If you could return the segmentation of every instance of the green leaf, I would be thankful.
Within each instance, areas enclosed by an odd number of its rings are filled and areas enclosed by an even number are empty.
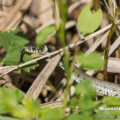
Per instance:
[[[30,112],[31,116],[34,116],[40,114],[40,106],[39,108],[40,102],[38,98],[35,102],[32,98],[30,98],[26,100],[24,105],[26,109]]]
[[[86,80],[82,82],[77,84],[75,87],[76,92],[75,90],[76,95],[80,96],[78,95],[83,94],[85,95],[83,96],[88,96],[90,98],[94,96],[96,91],[95,88],[94,88],[89,80]],[[87,86],[87,87],[86,88],[86,86]]]
[[[4,59],[3,62],[8,66],[18,65],[24,62],[17,63],[20,61],[20,55],[21,53],[17,51],[16,52],[12,52],[7,55]],[[32,63],[21,68],[26,72],[30,72],[30,69],[36,69],[34,68],[40,65],[36,63],[38,62],[33,62],[35,63]],[[34,59],[30,56],[26,54],[24,54],[23,57],[23,61],[26,62]],[[21,70],[19,69],[14,71],[16,72],[14,73],[21,73]]]
[[[94,117],[89,115],[90,116],[87,116],[83,114],[72,114],[66,119],[69,120],[94,120]]]
[[[54,25],[50,25],[44,28],[37,34],[36,39],[36,46],[40,47],[47,38],[56,31],[56,26]]]
[[[20,120],[18,119],[9,117],[1,116],[0,115],[0,120]]]
[[[1,95],[0,93],[1,97],[7,97],[13,99],[15,103],[18,103],[22,101],[24,97],[23,93],[19,90],[18,89],[10,88],[2,88],[4,87],[0,88],[0,91]]]
[[[41,115],[44,116],[47,111],[51,110],[51,108],[48,104],[47,106],[41,107]]]
[[[114,22],[114,18],[110,15],[108,15],[109,19],[113,22]]]
[[[0,65],[4,64],[3,63],[2,59],[0,59]]]
[[[19,118],[22,120],[23,120],[23,118],[31,117],[30,116],[30,114],[28,110],[23,106],[19,104],[15,107],[13,107],[12,112],[13,113],[11,113],[14,117]],[[29,118],[28,120],[30,120]]]
[[[20,52],[16,51],[14,52],[12,52],[5,56],[5,59],[4,57],[3,61],[7,66],[17,65],[20,60]]]
[[[5,50],[5,51],[9,53],[10,52],[21,51],[23,48],[25,44],[29,43],[28,39],[27,41],[26,39],[26,35],[22,34],[24,33],[19,30],[14,30],[16,31],[4,32],[0,32],[0,43],[3,47]]]
[[[16,89],[10,88],[0,88],[0,113],[9,113],[7,112],[11,111],[12,108],[16,106],[16,104],[22,101],[24,97],[22,92]]]
[[[11,111],[11,109],[4,104],[3,101],[0,100],[0,113],[3,114],[7,113]]]
[[[84,116],[82,116],[78,114],[74,114],[70,115],[67,119],[68,120],[84,120]]]
[[[99,102],[95,102],[94,103],[93,98],[95,95],[95,88],[92,86],[90,81],[86,80],[80,83],[75,86],[76,91],[75,92],[77,97],[76,98],[78,99],[78,103],[77,101],[80,110],[84,111],[84,114],[89,115],[91,115],[94,109],[95,108],[101,103]]]
[[[23,118],[30,115],[26,108],[25,108],[21,105],[17,104],[23,100],[24,96],[22,92],[16,89],[10,88],[0,88],[0,113],[6,113],[11,112],[12,115],[18,118]]]
[[[21,68],[26,72],[30,72],[30,69],[36,69],[34,68],[40,65],[36,62],[34,62],[30,64],[23,67]],[[26,54],[23,56],[23,61],[26,62],[34,59],[30,56]]]
[[[97,70],[101,69],[101,68],[104,64],[104,60],[102,58],[101,54],[97,52],[94,52],[88,55],[84,55],[86,54],[82,53],[76,56],[76,60],[82,63],[81,67],[87,69]]]
[[[89,115],[93,113],[94,109],[98,107],[100,103],[98,102],[93,101],[93,97],[89,98],[88,96],[81,96],[78,101],[78,105],[80,110],[85,111],[87,115]]]
[[[0,32],[0,43],[8,53],[5,57],[3,61],[7,66],[17,65],[23,63],[23,62],[19,63],[18,63],[20,60],[21,53],[18,51],[23,51],[21,50],[25,47],[23,46],[29,42],[30,41],[26,40],[26,35],[22,32],[19,30],[14,30],[16,31],[4,32]],[[30,72],[30,69],[35,69],[36,65],[37,66],[39,65],[35,62],[22,68],[24,71],[29,72]],[[25,54],[23,58],[24,62],[26,62],[32,60],[33,60],[33,58]],[[16,73],[21,73],[21,69],[19,69],[17,70],[13,71]]]
[[[119,106],[120,104],[120,98],[109,96],[104,96],[103,100],[101,101],[103,101],[109,106]]]
[[[74,112],[76,105],[77,107],[77,102],[75,98],[72,98],[68,104],[68,105]]]
[[[117,17],[118,16],[120,12],[119,8],[116,9],[115,17]]]
[[[82,11],[79,16],[78,19],[78,25],[80,32],[83,36],[86,36],[92,33],[100,26],[102,19],[103,16],[102,11],[101,9],[98,10],[94,13],[92,13],[90,9],[92,7],[89,5],[87,5]]]
[[[51,108],[47,109],[49,108],[45,109],[44,110],[41,115],[41,119],[46,120],[59,120],[63,119],[64,115],[63,117],[63,110],[60,108],[59,107],[52,109]]]

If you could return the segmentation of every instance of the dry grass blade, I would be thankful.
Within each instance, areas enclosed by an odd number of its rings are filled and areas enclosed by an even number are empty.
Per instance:
[[[15,24],[16,26],[16,23],[21,21],[22,19],[22,17],[27,10],[32,1],[33,0],[20,0],[10,12],[7,16],[3,22],[0,27],[0,30],[5,31],[10,30]]]
[[[48,80],[49,76],[50,76],[57,65],[59,61],[60,60],[63,53],[61,53],[57,55],[51,59],[42,71],[38,76],[30,88],[26,94],[25,98],[32,97],[33,97],[34,100],[38,98],[39,94],[40,94],[43,87],[47,80]]]
[[[7,16],[8,14],[6,12],[2,11],[0,11],[0,18],[3,18]]]
[[[117,48],[120,44],[120,35],[111,46],[109,51],[108,56],[109,56],[116,50],[114,49],[118,49]]]
[[[87,55],[93,52],[102,42],[104,40],[108,37],[109,31],[106,32],[106,33],[98,38],[93,45],[89,48],[85,54]]]
[[[109,57],[108,61],[107,70],[108,72],[115,73],[120,73],[120,59],[111,57]]]
[[[24,3],[25,1],[24,0],[20,0],[18,3],[18,5],[17,3],[7,16],[2,24],[1,23],[0,30],[4,30],[8,25],[9,24],[11,24],[11,22],[17,13],[20,9]]]
[[[58,107],[62,107],[63,105],[61,101],[52,101],[54,102],[50,102],[39,105],[42,107],[48,106],[48,105],[52,108]]]
[[[5,87],[16,88],[13,84],[6,80],[0,80],[0,87]]]
[[[65,26],[65,30],[66,30],[76,25],[76,21],[68,21]]]
[[[0,67],[0,73],[4,73],[10,70],[16,66],[3,66],[5,67]]]
[[[58,84],[57,91],[58,91],[56,95],[53,93],[52,93],[44,99],[46,100],[44,101],[53,101],[58,97],[60,97],[63,92],[64,89],[63,89],[66,85],[67,80],[65,79],[66,78],[62,79],[59,85]]]

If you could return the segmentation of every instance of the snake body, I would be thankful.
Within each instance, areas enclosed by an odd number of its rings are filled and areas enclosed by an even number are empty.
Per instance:
[[[89,76],[82,71],[77,68],[76,67],[72,73],[73,77],[73,78],[75,81],[79,83],[80,82],[85,81],[83,80],[88,80],[92,82],[93,87],[95,87],[97,93],[101,93],[101,94],[109,96],[113,96],[120,97],[120,85],[110,82],[108,82],[94,78],[94,77]],[[24,51],[28,52],[29,53],[34,53],[44,55],[48,54],[54,50],[50,48],[45,45],[42,45],[41,48],[35,47],[37,46],[26,46],[24,47]],[[59,64],[60,67],[64,70],[65,70],[63,62],[60,61]],[[23,50],[21,53],[21,59],[22,61],[22,56]]]
[[[101,94],[109,96],[113,96],[120,97],[120,85],[118,84],[117,84],[110,82],[105,81],[97,79],[86,74],[82,71],[78,69],[75,69],[73,73],[75,73],[72,75],[74,75],[73,79],[77,82],[80,82],[86,80],[90,80],[92,83],[93,87],[95,87],[97,93],[101,93]]]

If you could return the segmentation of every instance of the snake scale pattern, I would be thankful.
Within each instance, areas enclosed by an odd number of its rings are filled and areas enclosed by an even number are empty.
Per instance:
[[[73,78],[76,82],[80,82],[85,80],[89,80],[93,83],[92,84],[95,88],[97,93],[101,93],[101,94],[109,96],[113,96],[120,97],[120,85],[110,82],[108,82],[94,78],[94,77],[89,76],[82,71],[77,68],[75,68],[72,74],[73,74]],[[21,59],[22,61],[22,56],[24,51],[28,52],[29,53],[34,53],[43,55],[50,54],[48,53],[53,52],[53,49],[50,48],[45,45],[42,45],[41,48],[35,47],[37,46],[25,46],[21,53]],[[65,70],[63,63],[63,62],[62,63],[60,60],[59,65],[63,70]]]

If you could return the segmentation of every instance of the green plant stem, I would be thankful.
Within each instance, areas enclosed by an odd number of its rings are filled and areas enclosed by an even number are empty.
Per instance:
[[[94,9],[96,12],[99,8],[100,10],[100,0],[94,0],[93,2],[94,6]]]
[[[60,26],[59,27],[59,34],[58,34],[62,47],[65,48],[66,47],[65,40],[65,26],[67,19],[66,15],[67,16],[68,1],[69,0],[58,0],[58,5],[60,13],[58,14],[60,14],[60,18],[61,18],[59,22]],[[69,54],[69,50],[65,49],[64,50],[64,62],[67,74],[67,82],[66,87],[64,93],[64,99],[63,103],[64,107],[64,117],[65,115],[65,109],[67,105],[67,99],[69,95],[69,93],[70,83],[69,85],[70,81],[71,73],[69,65],[69,61],[70,55]]]
[[[104,61],[105,59],[104,72],[105,80],[108,81],[107,70],[107,66],[108,58],[108,54],[109,48],[110,40],[112,36],[115,31],[116,27],[117,26],[113,23],[110,29],[110,30],[107,41],[105,50]]]

